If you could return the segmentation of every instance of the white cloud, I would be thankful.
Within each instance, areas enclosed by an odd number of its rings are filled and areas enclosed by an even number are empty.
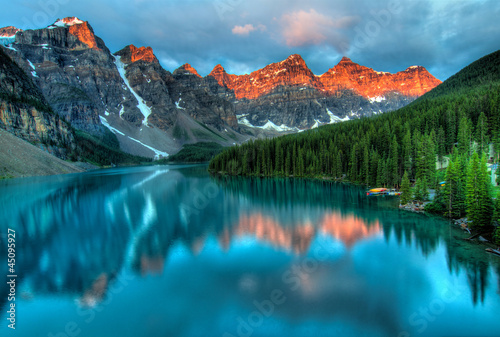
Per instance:
[[[264,31],[266,30],[266,26],[259,24],[256,28],[254,25],[250,24],[246,24],[245,26],[240,26],[236,25],[232,30],[232,33],[236,35],[247,36],[252,32],[257,30]]]

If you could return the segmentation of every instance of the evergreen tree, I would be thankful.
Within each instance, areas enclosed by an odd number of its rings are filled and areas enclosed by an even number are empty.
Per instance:
[[[242,168],[242,175],[247,175],[248,173],[248,152],[245,152],[243,157]]]
[[[385,173],[386,171],[385,164],[385,160],[382,158],[380,158],[378,162],[377,174],[376,185],[380,187],[386,185]]]
[[[467,154],[467,155],[471,153],[472,127],[468,118],[464,117],[463,116],[460,120],[458,132],[458,145],[459,153],[463,154]]]
[[[285,176],[290,176],[291,169],[291,158],[289,153],[286,154],[285,169]]]
[[[486,158],[483,154],[481,161],[476,151],[474,152],[471,158],[468,169],[467,174],[466,196],[467,216],[468,220],[471,221],[474,228],[480,228],[484,226],[490,225],[492,216],[492,201],[490,194],[487,167],[486,162]]]
[[[415,185],[415,187],[414,198],[419,201],[423,201],[428,200],[428,195],[429,197],[427,183],[425,177],[421,177],[423,178],[417,178]]]
[[[370,183],[370,157],[369,153],[368,146],[365,144],[363,152],[363,160],[361,166],[361,180],[364,184],[369,185]]]
[[[349,179],[352,181],[357,181],[358,177],[358,170],[357,165],[358,167],[357,152],[357,144],[355,144],[352,149],[351,152],[351,156],[349,164]]]
[[[480,154],[489,152],[488,138],[487,134],[488,130],[487,119],[483,111],[481,113],[478,120],[476,128],[476,141],[478,145],[478,150]]]
[[[435,138],[435,134],[433,130],[429,137],[425,140],[424,144],[425,152],[424,150],[423,167],[425,180],[426,180],[428,185],[435,188],[436,183],[435,179],[436,167],[436,159],[435,144],[434,140]]]
[[[402,151],[403,159],[403,170],[409,173],[409,176],[411,176],[412,168],[412,153],[413,151],[411,141],[411,133],[408,129],[403,139]]]
[[[339,150],[336,157],[336,164],[337,170],[336,168],[337,174],[336,178],[341,178],[343,177],[342,158],[342,154],[341,150]]]
[[[443,127],[439,127],[437,135],[436,153],[438,158],[438,162],[442,165],[446,152],[445,133]]]
[[[399,182],[398,163],[399,163],[398,148],[398,144],[396,138],[396,136],[394,136],[391,143],[389,153],[389,159],[387,171],[388,171],[388,179],[389,179],[388,183],[392,186],[396,186]]]
[[[406,172],[405,170],[402,180],[400,192],[401,192],[400,201],[401,204],[404,205],[408,204],[412,199],[412,195],[410,183],[407,170]]]

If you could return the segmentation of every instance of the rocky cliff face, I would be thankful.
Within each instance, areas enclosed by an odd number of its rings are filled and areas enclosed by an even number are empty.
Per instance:
[[[12,58],[32,77],[56,112],[77,128],[95,134],[100,134],[104,132],[99,116],[108,113],[117,113],[121,110],[122,106],[127,108],[122,117],[132,123],[140,124],[141,115],[134,102],[135,98],[131,93],[123,89],[123,82],[117,70],[112,56],[102,40],[94,35],[93,31],[89,24],[73,17],[57,21],[52,25],[44,29],[23,31],[16,34],[16,39],[9,52]]]
[[[211,91],[207,89],[205,82],[195,69],[188,64],[186,64],[174,71],[173,76],[176,82],[172,84],[171,89],[175,96],[178,92],[179,98],[185,103],[179,107],[187,109],[192,117],[208,125],[214,126],[217,130],[222,131],[228,126],[236,130],[238,129],[238,125],[233,104],[227,100],[217,95],[213,95]]]
[[[317,76],[312,73],[300,55],[292,55],[284,61],[267,66],[248,75],[240,76],[229,74],[218,64],[206,78],[208,84],[211,78],[219,84],[219,89],[207,84],[208,89],[213,93],[230,100],[235,104],[235,110],[241,124],[249,126],[285,131],[311,128],[324,124],[376,114],[400,108],[438,85],[440,81],[433,77],[422,67],[411,67],[404,71],[394,74],[379,72],[356,64],[344,57],[339,64],[321,76]]]
[[[68,123],[61,119],[58,115],[54,113],[43,95],[33,82],[3,51],[3,47],[0,47],[0,127],[21,138],[44,148],[53,154],[61,158],[66,158],[69,154],[76,146],[73,134]]]
[[[7,52],[25,71],[39,87],[57,114],[63,117],[76,128],[97,135],[105,134],[107,128],[114,132],[124,150],[137,155],[152,156],[167,155],[164,146],[168,146],[169,137],[153,127],[142,128],[148,123],[143,113],[145,105],[142,99],[130,88],[122,75],[118,60],[112,55],[102,40],[94,34],[92,27],[88,23],[73,17],[58,20],[48,28],[18,32],[15,37],[15,42],[8,46]],[[136,59],[147,56],[147,51],[139,50],[132,55]],[[175,149],[170,146],[169,151]]]
[[[255,99],[270,92],[278,86],[306,86],[316,88],[321,88],[321,83],[317,77],[312,73],[300,55],[293,55],[283,61],[266,66],[265,68],[255,71],[248,75],[234,76],[236,75],[228,75],[220,65],[215,68],[209,75],[215,78],[220,85],[234,91],[236,99]]]
[[[188,116],[199,122],[212,127],[219,131],[223,131],[227,126],[237,128],[237,124],[233,104],[208,93],[200,86],[202,79],[195,69],[187,64],[179,68],[172,74],[161,67],[150,47],[140,48],[130,45],[115,54],[124,64],[126,78],[135,92],[143,98],[150,111],[147,122],[168,133],[176,124],[180,113]],[[175,140],[186,141],[181,136]]]
[[[386,72],[379,72],[367,67],[361,66],[353,62],[345,56],[336,66],[319,77],[324,89],[329,93],[334,94],[340,90],[350,89],[367,99],[374,99],[383,97],[389,93],[397,93],[403,96],[415,98],[421,96],[441,83],[441,82],[430,74],[424,67],[418,66],[413,66],[403,71],[393,74]]]

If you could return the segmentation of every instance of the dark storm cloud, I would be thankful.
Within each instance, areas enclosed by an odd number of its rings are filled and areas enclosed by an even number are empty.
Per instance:
[[[180,1],[142,0],[121,1],[113,0],[89,0],[85,2],[69,0],[35,0],[4,3],[0,15],[0,26],[13,25],[23,29],[45,27],[60,17],[73,16],[89,21],[98,36],[103,39],[113,53],[129,44],[152,46],[163,66],[171,71],[186,62],[191,64],[204,76],[217,64],[222,64],[228,72],[237,73],[249,72],[273,62],[281,61],[292,53],[300,53],[315,74],[321,74],[336,64],[344,54],[354,61],[378,70],[394,72],[403,70],[412,65],[423,65],[437,77],[443,80],[478,58],[499,48],[500,24],[496,23],[500,15],[500,1],[494,0],[323,0],[300,1],[280,0],[267,1],[261,0],[188,0]]]

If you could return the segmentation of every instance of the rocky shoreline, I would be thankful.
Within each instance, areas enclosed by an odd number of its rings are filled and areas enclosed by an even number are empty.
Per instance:
[[[485,245],[487,252],[500,256],[500,247],[496,247],[493,243],[492,238],[493,232],[489,231],[479,232],[470,228],[471,221],[464,217],[464,218],[457,219],[453,220],[453,224],[472,236],[463,239],[469,241],[474,241]],[[412,202],[404,205],[399,205],[399,209],[412,212],[418,213],[429,214],[425,210],[425,206],[431,202]]]

